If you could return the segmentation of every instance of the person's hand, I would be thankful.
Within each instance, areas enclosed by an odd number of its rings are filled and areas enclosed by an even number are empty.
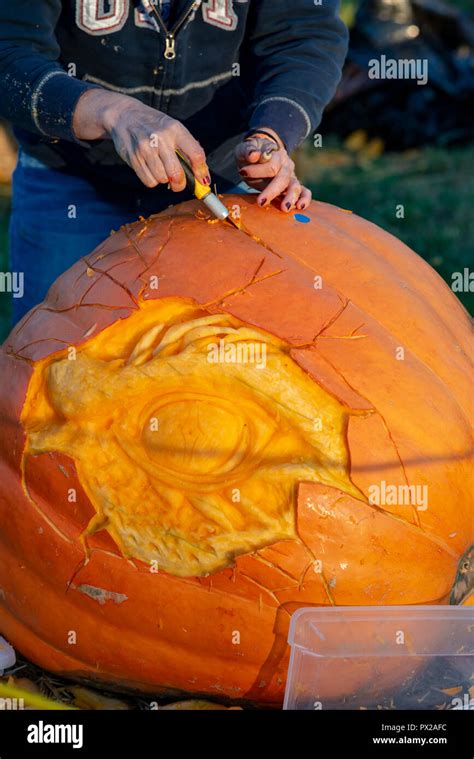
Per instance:
[[[295,174],[295,165],[277,134],[274,130],[265,127],[265,131],[274,136],[272,140],[268,135],[257,132],[239,144],[236,149],[235,154],[241,177],[250,186],[261,191],[256,201],[262,207],[267,205],[277,197],[282,196],[280,207],[283,212],[288,212],[295,208],[302,210],[308,206],[311,200],[311,191],[300,183]]]
[[[86,91],[79,99],[73,117],[73,130],[77,138],[84,140],[106,139],[111,138],[120,157],[133,169],[144,184],[151,188],[161,184],[169,184],[171,189],[176,192],[184,190],[186,185],[186,179],[181,165],[176,155],[176,148],[187,157],[196,178],[203,184],[210,185],[211,181],[204,151],[184,125],[163,113],[144,104],[134,98],[97,88]]]

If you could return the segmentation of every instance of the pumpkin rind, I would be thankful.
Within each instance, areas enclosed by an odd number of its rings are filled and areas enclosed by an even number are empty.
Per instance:
[[[62,276],[51,289],[44,304],[30,312],[13,331],[0,352],[0,414],[3,421],[0,444],[0,630],[24,654],[48,669],[151,691],[182,691],[274,703],[282,700],[288,656],[286,637],[291,612],[303,605],[424,604],[447,600],[460,556],[472,542],[474,530],[468,462],[470,443],[469,321],[465,311],[438,275],[406,246],[368,222],[324,203],[313,203],[306,212],[312,222],[304,225],[272,208],[262,211],[252,198],[233,197],[225,202],[239,204],[246,229],[255,237],[197,218],[195,201],[122,229]],[[150,572],[149,554],[135,555],[118,540],[118,532],[94,523],[85,542],[80,540],[97,511],[90,488],[71,447],[38,444],[49,401],[39,378],[43,369],[57,372],[72,345],[82,360],[100,344],[110,360],[141,360],[150,348],[145,337],[155,326],[152,300],[164,305],[180,303],[199,319],[204,313],[210,325],[228,317],[234,329],[250,329],[268,337],[290,366],[344,422],[338,433],[348,457],[338,448],[339,480],[296,476],[288,532],[265,534],[260,544],[241,542],[217,565],[197,570],[192,562],[181,577],[176,559],[167,571]],[[428,485],[428,508],[369,503],[370,487],[382,481],[397,486]],[[141,324],[139,340],[126,330],[135,320]],[[107,391],[107,378],[97,373]]]

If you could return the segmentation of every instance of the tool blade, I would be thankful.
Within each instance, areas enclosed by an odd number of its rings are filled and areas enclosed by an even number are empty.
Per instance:
[[[223,221],[229,218],[229,211],[216,195],[211,192],[203,198],[202,197],[202,201],[213,215],[216,218]]]

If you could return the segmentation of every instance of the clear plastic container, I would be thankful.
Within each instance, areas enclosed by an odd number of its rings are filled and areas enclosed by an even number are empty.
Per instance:
[[[292,647],[285,695],[284,710],[356,709],[474,709],[474,606],[372,606],[359,607],[301,608],[292,615],[288,640]]]
[[[0,636],[0,675],[2,675],[4,670],[14,665],[16,661],[16,657],[15,652],[13,648],[4,638]]]

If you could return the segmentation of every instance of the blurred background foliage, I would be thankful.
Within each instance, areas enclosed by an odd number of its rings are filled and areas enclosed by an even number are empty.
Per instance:
[[[299,150],[296,157],[299,176],[311,188],[316,199],[349,209],[381,226],[403,241],[429,262],[451,286],[453,274],[469,266],[474,248],[474,216],[472,212],[474,201],[474,144],[445,148],[429,146],[398,152],[385,152],[383,142],[359,130],[343,141],[323,135],[323,148],[315,148],[311,138]],[[0,272],[8,270],[7,230],[10,207],[10,187],[9,182],[14,155],[4,132],[0,132]],[[0,293],[0,341],[9,332],[9,296]],[[359,0],[342,0],[341,15],[350,28],[353,24]],[[469,13],[473,11],[472,0],[450,0],[450,4]],[[474,312],[474,293],[460,293],[459,297],[470,311]],[[396,219],[396,206],[402,204],[405,209],[405,219]]]
[[[474,143],[446,147],[424,146],[397,152],[385,152],[381,138],[371,138],[360,129],[342,141],[325,135],[323,130],[323,148],[315,148],[312,140],[308,140],[297,153],[298,176],[312,189],[314,198],[344,207],[372,221],[399,238],[431,264],[451,287],[453,272],[461,272],[472,263],[474,247],[474,215],[472,211],[474,200]],[[341,17],[352,28],[360,0],[341,0]],[[473,0],[449,0],[448,6],[456,7],[472,16],[474,9]],[[474,293],[465,292],[457,294],[468,310],[474,314]],[[399,203],[404,206],[405,218],[396,219],[396,207]]]

